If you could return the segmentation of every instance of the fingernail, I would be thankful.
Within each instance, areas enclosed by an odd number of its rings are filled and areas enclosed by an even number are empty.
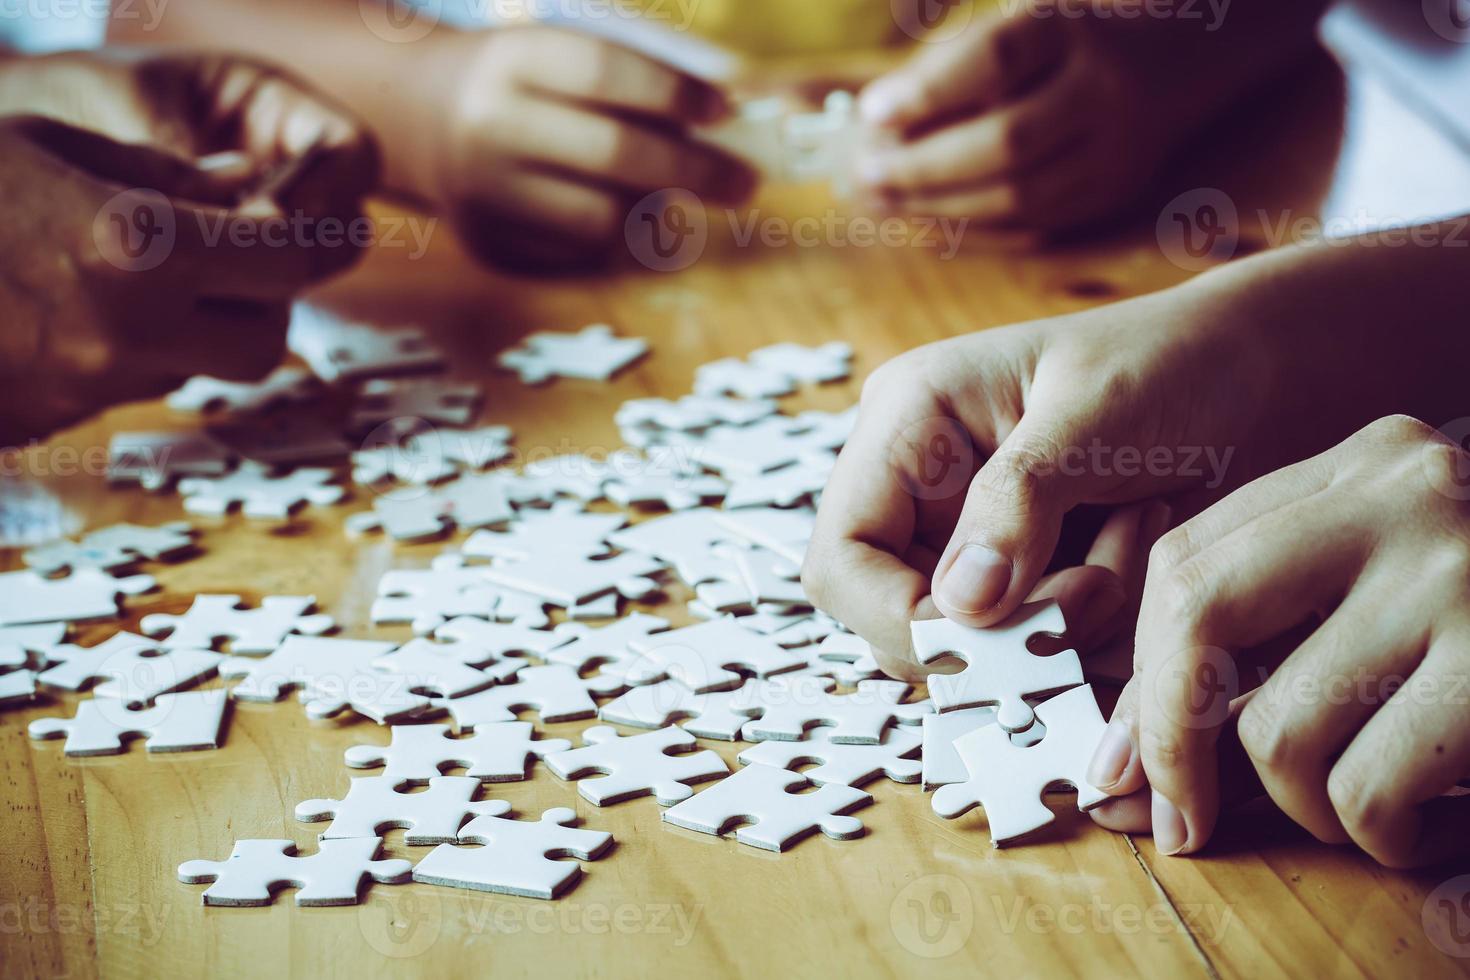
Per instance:
[[[938,593],[945,602],[959,612],[970,614],[982,613],[998,604],[1008,589],[1011,578],[1011,562],[991,548],[975,543],[963,547],[939,584]]]
[[[868,86],[859,96],[859,109],[863,119],[871,125],[886,125],[894,121],[901,113],[910,99],[910,86],[899,79],[890,77],[876,81]]]
[[[1152,793],[1152,824],[1155,847],[1161,853],[1167,856],[1177,855],[1184,849],[1188,841],[1188,833],[1183,815],[1175,805],[1156,790]]]
[[[1126,726],[1115,719],[1109,723],[1090,764],[1087,777],[1092,786],[1105,792],[1118,784],[1131,760],[1133,752],[1132,741]]]

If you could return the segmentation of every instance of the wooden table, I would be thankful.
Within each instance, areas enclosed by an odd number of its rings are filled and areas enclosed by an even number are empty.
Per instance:
[[[173,870],[183,859],[225,857],[238,837],[292,838],[310,852],[318,828],[291,819],[296,801],[340,795],[348,784],[343,749],[386,734],[365,720],[309,724],[297,703],[235,705],[221,751],[149,758],[136,744],[126,755],[78,762],[23,736],[30,719],[72,708],[73,697],[3,715],[4,824],[9,844],[0,879],[0,957],[5,975],[376,975],[391,969],[427,976],[946,974],[1421,976],[1463,968],[1428,942],[1421,918],[1428,893],[1458,869],[1388,872],[1350,850],[1320,846],[1271,811],[1229,823],[1202,858],[1161,859],[1149,840],[1104,833],[1057,796],[1055,826],[1024,846],[993,851],[978,812],[952,822],[937,818],[917,786],[875,783],[865,839],[841,844],[818,836],[779,856],[664,825],[651,798],[597,810],[540,767],[531,781],[491,787],[522,815],[573,805],[588,826],[613,832],[618,846],[555,904],[426,886],[372,887],[360,907],[298,910],[287,893],[268,909],[206,909]],[[411,260],[402,249],[381,249],[327,298],[376,321],[425,320],[456,356],[455,375],[487,384],[486,420],[511,424],[525,456],[615,448],[614,409],[627,398],[687,392],[696,365],[776,341],[849,339],[859,351],[853,382],[802,393],[788,407],[842,408],[856,400],[861,375],[909,347],[965,331],[1078,309],[1173,284],[1188,274],[1160,256],[1150,204],[1136,223],[1106,237],[1036,256],[967,251],[946,262],[927,248],[736,247],[720,214],[703,258],[678,276],[636,268],[580,279],[517,281],[477,271],[442,227],[428,256]],[[366,503],[362,493],[351,507],[312,512],[306,531],[282,537],[237,518],[204,528],[202,558],[156,570],[164,589],[130,604],[125,627],[149,611],[180,611],[194,593],[315,594],[350,635],[406,640],[407,631],[371,628],[366,614],[378,575],[391,566],[422,564],[445,545],[408,547],[344,536],[342,517]],[[1206,144],[1156,189],[1160,202],[1189,187],[1220,186],[1247,210],[1315,212],[1341,151],[1341,78],[1322,64],[1282,86],[1280,95],[1217,127]],[[654,355],[610,385],[563,383],[532,390],[489,370],[495,350],[529,329],[574,327],[605,320],[651,341]],[[178,498],[106,489],[94,474],[47,481],[92,525],[178,518]],[[104,445],[110,431],[190,425],[154,403],[117,410],[39,450]],[[758,204],[764,218],[823,217],[835,206],[818,191],[773,189]],[[573,737],[584,723],[547,726],[546,735]],[[393,831],[391,854],[422,857]],[[80,631],[92,643],[118,626],[113,622]],[[1247,220],[1241,252],[1264,243]],[[683,592],[661,610],[683,623]],[[737,746],[712,743],[731,762]]]

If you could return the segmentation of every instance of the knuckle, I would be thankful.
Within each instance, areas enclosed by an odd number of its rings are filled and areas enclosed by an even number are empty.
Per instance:
[[[1359,767],[1339,761],[1332,769],[1327,780],[1328,797],[1346,831],[1378,860],[1382,861],[1387,852],[1396,850],[1382,832],[1392,812],[1395,803],[1383,795],[1375,786],[1376,781]]]
[[[886,396],[891,391],[901,392],[909,389],[915,382],[919,374],[914,355],[911,353],[898,356],[878,366],[868,377],[863,384],[860,399],[861,403],[870,403]]]
[[[1264,706],[1262,700],[1258,698],[1252,700],[1242,712],[1238,720],[1238,734],[1243,748],[1259,769],[1263,768],[1269,772],[1278,772],[1288,765],[1292,757],[1292,742],[1287,727],[1280,718]]]
[[[1204,624],[1211,612],[1213,591],[1199,561],[1191,560],[1180,564],[1163,573],[1159,594],[1161,611],[1175,626],[1196,627]]]
[[[1156,541],[1150,551],[1149,560],[1149,577],[1161,577],[1166,576],[1187,563],[1196,551],[1187,524],[1170,530]]]
[[[1187,764],[1187,750],[1174,733],[1168,730],[1145,724],[1139,728],[1139,750],[1151,778],[1162,772],[1173,772]]]
[[[1435,436],[1435,430],[1423,421],[1404,414],[1396,414],[1377,419],[1362,431],[1365,436],[1379,445],[1399,445],[1422,442]]]

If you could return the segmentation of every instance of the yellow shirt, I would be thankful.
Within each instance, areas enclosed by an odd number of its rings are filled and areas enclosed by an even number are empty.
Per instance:
[[[868,48],[910,40],[897,25],[893,9],[909,3],[937,3],[941,0],[638,0],[644,8],[689,21],[694,31],[713,41],[747,53],[771,55]]]

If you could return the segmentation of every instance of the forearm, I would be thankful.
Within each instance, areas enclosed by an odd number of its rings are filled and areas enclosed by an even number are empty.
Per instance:
[[[385,158],[388,185],[398,190],[430,198],[438,182],[435,162],[439,157],[444,105],[453,89],[457,53],[469,40],[464,34],[442,24],[435,25],[422,39],[397,42],[380,26],[376,34],[360,13],[358,0],[194,0],[173,6],[154,29],[144,30],[137,20],[114,19],[109,39],[117,43],[228,49],[276,63],[309,82],[362,118],[379,135]]]
[[[1470,397],[1464,386],[1464,365],[1470,362],[1470,300],[1463,287],[1470,279],[1470,218],[1458,219],[1275,250],[1233,263],[1190,284],[1216,295],[1228,294],[1230,311],[1255,341],[1276,353],[1272,403],[1356,429],[1380,417],[1402,412],[1436,425],[1470,414]]]

